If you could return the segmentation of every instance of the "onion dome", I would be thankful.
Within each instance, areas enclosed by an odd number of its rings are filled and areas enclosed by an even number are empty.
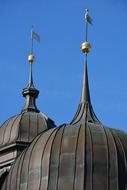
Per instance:
[[[36,105],[36,100],[39,94],[39,92],[35,87],[33,81],[32,69],[32,65],[34,60],[32,58],[35,56],[31,55],[28,58],[28,59],[30,63],[30,67],[29,82],[27,87],[23,89],[23,91],[22,93],[26,100],[25,103],[25,105],[20,114],[12,117],[6,121],[5,122],[0,129],[0,149],[6,146],[9,146],[16,143],[23,143],[24,145],[31,142],[39,133],[44,131],[53,127],[55,127],[55,125],[53,121],[45,115],[39,111]]]
[[[95,190],[93,189],[100,190],[100,189],[107,190],[125,190],[127,183],[127,136],[124,132],[106,127],[102,125],[96,117],[92,108],[91,104],[89,91],[88,86],[88,79],[86,74],[85,79],[85,85],[83,89],[81,100],[77,113],[70,125],[63,125],[58,128],[51,129],[37,136],[28,149],[19,156],[11,169],[9,174],[3,186],[2,190],[22,190],[20,189],[29,190],[34,190],[32,189],[41,190],[61,190],[65,189],[69,190],[73,189],[74,190]],[[85,74],[87,71],[85,68]]]
[[[76,125],[65,125],[59,128],[52,129],[36,137],[28,149],[22,154],[18,157],[15,163],[11,169],[9,174],[3,186],[2,190],[22,190],[20,189],[29,190],[34,190],[32,189],[41,190],[49,190],[56,189],[60,190],[64,189],[85,190],[93,189],[100,190],[98,189],[108,190],[112,189],[119,190],[125,190],[127,183],[127,169],[126,165],[127,155],[127,137],[125,133],[121,131],[108,128],[92,123],[87,122],[81,124],[80,122]]]
[[[87,61],[86,61],[84,77],[81,100],[76,114],[71,123],[63,125],[58,128],[51,129],[37,136],[28,148],[19,156],[11,169],[9,174],[1,190],[34,190],[82,190],[127,190],[127,135],[122,131],[106,127],[97,119],[93,110],[91,103],[89,87],[87,67]]]

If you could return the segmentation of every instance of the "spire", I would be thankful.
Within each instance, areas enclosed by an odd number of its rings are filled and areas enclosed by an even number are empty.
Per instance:
[[[82,104],[84,102],[90,103],[88,104],[91,104],[90,95],[89,87],[88,74],[87,63],[87,59],[86,57],[84,72],[83,86],[82,89],[81,100]]]
[[[88,63],[88,53],[90,52],[91,48],[91,46],[89,42],[88,41],[88,24],[92,24],[92,20],[90,16],[88,14],[88,9],[86,9],[85,17],[86,23],[86,40],[83,44],[82,42],[82,51],[85,55],[85,59],[84,74],[82,90],[80,103],[78,107],[78,109],[71,123],[71,124],[75,124],[79,122],[81,122],[85,120],[85,122],[100,123],[95,114],[91,104],[90,93],[89,87],[88,74],[87,61]]]
[[[91,45],[90,44],[87,40],[88,40],[88,26],[89,22],[90,24],[92,23],[92,19],[91,18],[88,14],[88,9],[86,9],[85,17],[86,23],[86,40],[82,45],[82,52],[85,53],[85,63],[84,76],[83,83],[82,92],[81,99],[81,103],[86,102],[90,104],[91,104],[90,95],[89,86],[88,77],[87,62],[87,56],[91,49]]]
[[[32,62],[30,60],[30,67],[29,76],[29,80],[28,87],[34,88],[33,79],[33,73]]]
[[[23,112],[33,111],[34,112],[39,112],[39,111],[36,106],[36,98],[38,97],[39,93],[39,91],[35,88],[33,80],[33,64],[35,60],[35,56],[33,54],[33,39],[36,39],[38,41],[37,39],[40,37],[33,31],[33,27],[32,26],[31,35],[31,53],[28,57],[28,61],[30,65],[29,78],[28,84],[26,88],[24,88],[22,93],[23,95],[26,99],[25,105],[22,111]]]

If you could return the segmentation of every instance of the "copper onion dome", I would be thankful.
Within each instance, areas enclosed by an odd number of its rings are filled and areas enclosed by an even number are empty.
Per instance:
[[[127,135],[123,132],[119,130],[108,128],[101,124],[95,115],[91,103],[89,88],[87,66],[86,62],[85,69],[85,74],[84,78],[82,94],[80,103],[78,109],[77,113],[72,121],[69,125],[62,125],[61,127],[52,129],[38,135],[31,144],[28,149],[23,152],[18,158],[12,168],[1,190],[66,190],[114,190],[127,190]]]
[[[0,129],[0,149],[3,148],[5,148],[5,146],[9,146],[16,143],[29,143],[41,132],[48,129],[52,128],[56,126],[53,121],[41,112],[38,109],[36,105],[36,100],[38,96],[39,92],[35,87],[33,81],[32,69],[33,59],[29,59],[30,65],[29,81],[27,86],[28,87],[24,88],[22,93],[26,100],[25,103],[25,105],[20,114],[12,117],[6,121],[5,122]]]

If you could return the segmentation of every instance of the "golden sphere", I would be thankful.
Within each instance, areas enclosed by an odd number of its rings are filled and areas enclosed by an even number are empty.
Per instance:
[[[35,58],[35,56],[31,54],[31,55],[28,56],[28,61],[32,63],[34,62]]]
[[[82,48],[82,52],[85,53],[89,53],[91,49],[91,46],[89,42],[84,42],[81,47]]]

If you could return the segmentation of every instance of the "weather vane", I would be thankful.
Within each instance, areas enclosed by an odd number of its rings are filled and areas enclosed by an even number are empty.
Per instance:
[[[33,54],[34,40],[37,40],[35,41],[40,42],[40,37],[34,30],[34,26],[32,26],[31,33],[31,44],[30,55],[28,57],[28,61],[31,63],[33,63],[35,59],[35,56]]]
[[[85,10],[85,15],[86,29],[86,39],[84,40],[86,40],[82,45],[82,52],[86,54],[87,57],[87,55],[90,51],[91,50],[91,46],[89,42],[88,41],[88,25],[91,24],[92,24],[92,19],[89,15],[88,9]]]

